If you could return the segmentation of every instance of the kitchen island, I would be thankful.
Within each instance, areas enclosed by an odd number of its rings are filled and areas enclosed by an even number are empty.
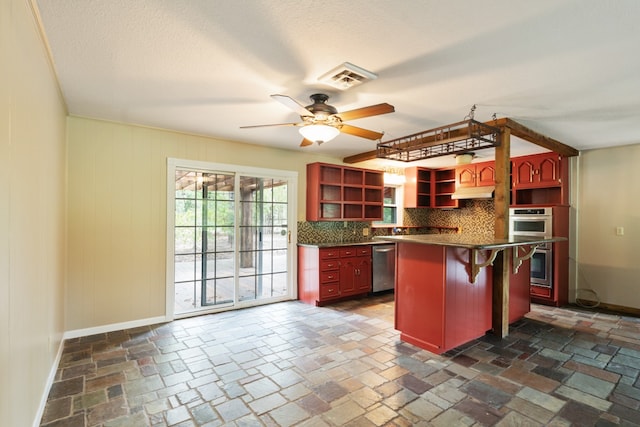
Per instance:
[[[375,237],[381,241],[396,242],[395,328],[400,331],[402,340],[434,353],[440,354],[482,336],[492,329],[493,285],[492,263],[501,252],[505,253],[504,261],[509,263],[509,283],[511,287],[509,295],[513,295],[513,300],[506,307],[518,312],[509,317],[510,321],[516,320],[528,311],[528,293],[530,276],[529,259],[537,246],[547,242],[566,240],[562,238],[532,238],[520,236],[502,239],[454,234],[428,234]]]

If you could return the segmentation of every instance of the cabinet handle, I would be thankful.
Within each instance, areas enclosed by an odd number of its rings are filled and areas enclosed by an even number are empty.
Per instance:
[[[332,279],[335,277],[331,275],[326,276],[329,278],[327,279]]]

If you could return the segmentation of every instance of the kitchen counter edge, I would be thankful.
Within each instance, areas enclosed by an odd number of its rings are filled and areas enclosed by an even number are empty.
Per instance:
[[[446,234],[431,234],[427,235],[378,236],[373,239],[388,243],[413,243],[454,247],[460,247],[470,249],[498,249],[517,246],[528,245],[535,245],[563,241],[568,240],[564,237],[550,237],[546,238],[523,236],[512,236],[506,239],[499,239],[490,237]]]
[[[322,248],[333,247],[359,246],[360,245],[374,245],[387,244],[391,243],[379,240],[368,240],[370,241],[352,242],[334,242],[312,243],[297,243],[297,246]]]

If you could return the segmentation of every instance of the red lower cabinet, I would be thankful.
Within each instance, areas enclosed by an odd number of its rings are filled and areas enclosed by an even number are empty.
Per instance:
[[[348,297],[363,295],[371,292],[372,279],[371,274],[371,245],[365,245],[319,248],[312,245],[303,245],[298,247],[298,296],[300,300],[308,304],[323,305]]]
[[[481,336],[492,328],[491,310],[492,304],[492,276],[490,267],[481,269],[474,284],[470,283],[468,270],[469,250],[461,248],[409,243],[399,243],[397,251],[395,327],[401,332],[401,339],[433,353],[440,354]]]

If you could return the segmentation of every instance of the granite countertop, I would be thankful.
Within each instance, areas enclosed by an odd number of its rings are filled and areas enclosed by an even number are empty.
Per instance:
[[[544,243],[564,241],[568,238],[560,237],[554,237],[544,238],[529,236],[511,236],[506,239],[499,239],[491,237],[456,234],[424,234],[422,235],[407,235],[385,236],[374,237],[375,240],[385,242],[416,243],[421,244],[460,247],[470,249],[497,249],[525,245],[535,245]]]
[[[297,246],[314,247],[320,248],[333,247],[357,246],[359,245],[374,245],[387,244],[391,243],[380,240],[366,240],[368,241],[352,242],[333,242],[311,243],[298,243]]]

